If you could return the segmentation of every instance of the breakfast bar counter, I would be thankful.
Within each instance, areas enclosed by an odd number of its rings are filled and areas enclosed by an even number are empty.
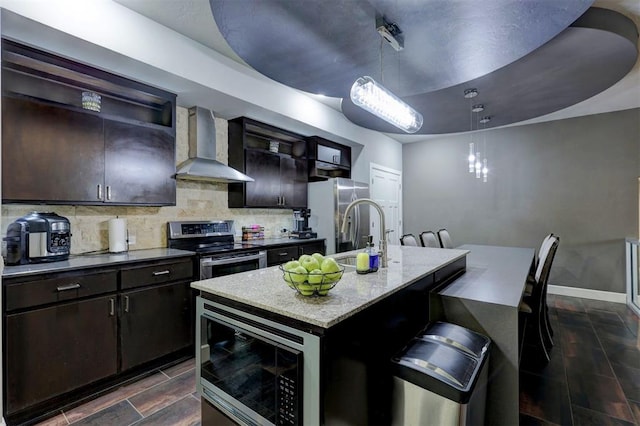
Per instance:
[[[490,337],[493,343],[490,359],[490,372],[491,378],[487,393],[487,424],[519,424],[519,312],[518,308],[524,292],[526,280],[535,257],[535,250],[531,248],[510,247],[466,244],[457,248],[469,251],[467,258],[467,267],[465,273],[432,297],[431,317],[460,325]]]

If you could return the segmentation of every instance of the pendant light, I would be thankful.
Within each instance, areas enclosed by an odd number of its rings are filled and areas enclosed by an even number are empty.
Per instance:
[[[422,115],[389,90],[369,76],[364,76],[358,78],[353,84],[350,91],[350,99],[356,105],[408,133],[415,133],[422,127],[423,121]],[[376,29],[382,38],[386,42],[397,52],[403,50],[404,42],[402,32],[397,24],[389,22],[379,15],[376,19]],[[382,42],[381,40],[380,53],[381,79],[382,77]]]
[[[414,109],[368,75],[357,79],[352,86],[350,92],[350,97],[353,103],[358,106],[373,114],[408,133],[415,133],[422,127],[423,121],[423,116]]]
[[[472,110],[471,99],[478,95],[478,91],[474,88],[464,90],[464,98],[469,99],[470,115],[470,137],[471,141],[469,143],[468,168],[469,173],[474,173],[475,169],[476,156],[474,143],[473,140],[474,137],[473,132],[473,117]]]
[[[484,184],[488,181],[488,175],[489,171],[488,166],[488,161],[486,157],[486,151],[487,153],[486,144],[486,123],[490,122],[491,118],[490,116],[485,116],[478,121],[483,125],[483,149],[485,153],[485,158],[483,159],[482,176]]]

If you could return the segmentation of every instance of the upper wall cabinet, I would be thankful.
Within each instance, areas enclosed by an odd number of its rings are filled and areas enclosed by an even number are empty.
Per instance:
[[[351,147],[336,143],[317,136],[307,137],[308,145],[308,161],[309,181],[318,181],[334,177],[351,178]]]
[[[307,206],[307,162],[306,141],[302,136],[243,117],[229,121],[229,165],[254,178],[254,182],[229,184],[228,206],[232,208],[243,207],[278,208],[301,208]]]
[[[35,203],[64,204],[175,205],[176,196],[175,169],[175,95],[168,92],[7,40],[2,40],[2,198],[5,203]]]

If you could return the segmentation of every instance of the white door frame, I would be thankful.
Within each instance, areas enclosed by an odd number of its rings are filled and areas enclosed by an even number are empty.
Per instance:
[[[376,197],[374,191],[375,186],[373,180],[374,170],[378,170],[390,174],[397,175],[400,183],[398,198],[398,230],[397,228],[398,235],[389,235],[388,242],[398,241],[403,232],[403,208],[402,185],[402,171],[394,169],[371,162],[370,163],[369,175],[370,193],[371,199],[376,200]],[[377,213],[371,209],[370,218],[377,217]],[[389,228],[387,221],[387,228]]]

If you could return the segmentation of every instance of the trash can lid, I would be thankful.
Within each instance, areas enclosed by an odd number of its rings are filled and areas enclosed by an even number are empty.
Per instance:
[[[438,394],[458,403],[468,403],[481,369],[487,357],[477,358],[452,346],[437,341],[414,338],[398,355],[391,360],[393,374],[397,377],[412,383],[415,385]]]
[[[428,325],[418,337],[423,340],[436,340],[451,345],[462,351],[478,358],[480,358],[489,348],[491,340],[488,337],[455,324],[440,322],[435,322]]]

